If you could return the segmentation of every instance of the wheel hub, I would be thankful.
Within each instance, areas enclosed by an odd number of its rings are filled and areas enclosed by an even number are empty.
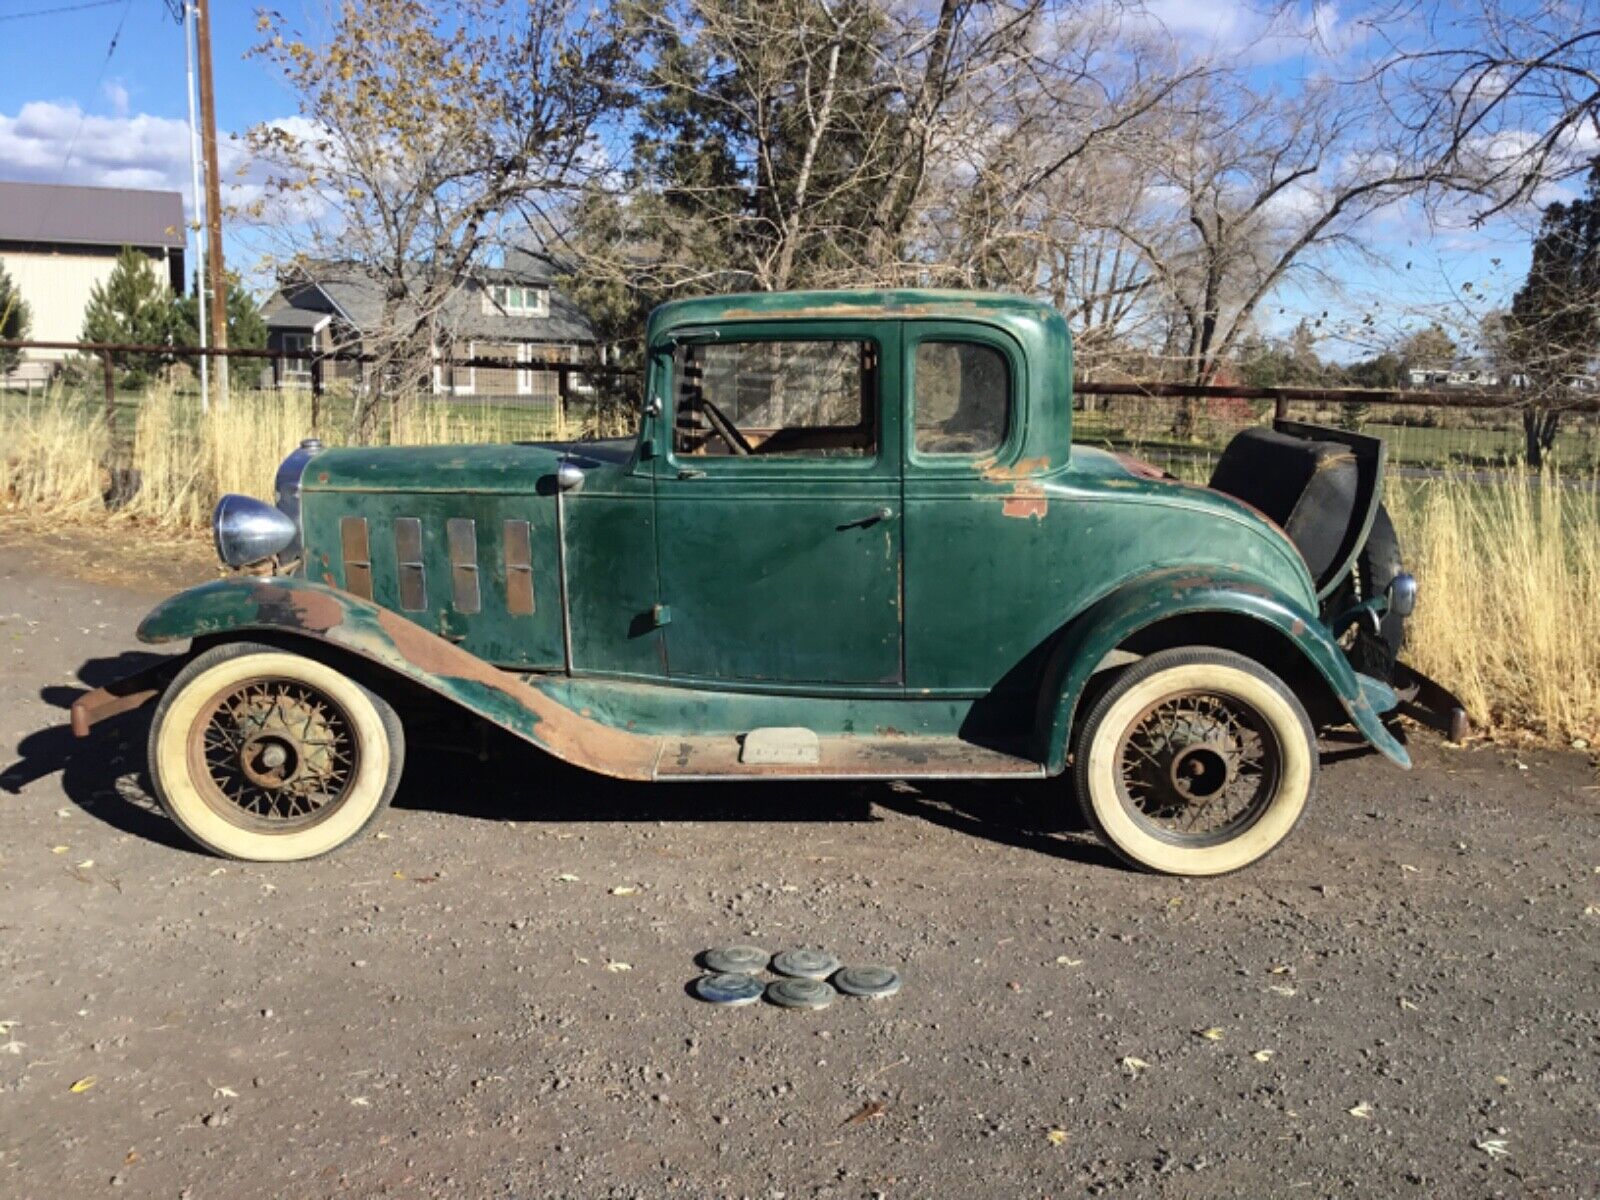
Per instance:
[[[1248,705],[1224,695],[1198,692],[1166,697],[1139,714],[1124,733],[1119,751],[1121,796],[1133,815],[1153,833],[1170,841],[1205,845],[1234,835],[1259,816],[1271,799],[1278,774],[1276,743],[1264,733],[1264,725]]]
[[[355,776],[355,746],[349,719],[332,699],[313,687],[295,680],[253,680],[215,698],[206,719],[195,724],[209,782],[211,805],[231,820],[285,829],[313,822],[348,791]]]

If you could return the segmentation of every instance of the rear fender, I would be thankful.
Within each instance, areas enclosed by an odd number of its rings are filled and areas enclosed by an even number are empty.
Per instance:
[[[267,631],[325,644],[356,655],[409,680],[562,759],[590,770],[625,779],[650,779],[657,749],[655,740],[603,725],[578,715],[509,672],[501,670],[385,608],[325,585],[293,577],[225,579],[197,587],[169,598],[147,615],[137,630],[141,641],[158,644],[188,638],[223,639]]]
[[[1101,600],[1069,626],[1045,666],[1036,723],[1037,753],[1052,774],[1064,770],[1074,718],[1088,681],[1108,655],[1138,632],[1170,617],[1214,613],[1249,618],[1277,631],[1314,667],[1357,729],[1377,749],[1401,767],[1410,767],[1409,753],[1383,725],[1378,713],[1394,706],[1394,695],[1377,680],[1364,680],[1351,667],[1340,648],[1314,616],[1276,592],[1247,577],[1226,572],[1173,569],[1130,582]]]

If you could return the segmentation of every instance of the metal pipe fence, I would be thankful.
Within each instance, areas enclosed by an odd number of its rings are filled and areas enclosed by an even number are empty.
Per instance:
[[[1074,437],[1199,473],[1237,431],[1278,417],[1338,426],[1381,435],[1389,445],[1390,462],[1402,470],[1503,470],[1528,461],[1531,447],[1530,417],[1551,412],[1521,392],[1472,388],[1423,390],[1201,385],[1161,381],[1109,381],[1081,378],[1074,381]],[[258,390],[298,391],[310,395],[313,426],[320,426],[329,397],[357,397],[371,385],[370,369],[380,362],[379,355],[349,350],[227,349],[138,344],[25,341],[0,341],[0,351],[42,351],[75,356],[57,361],[60,370],[79,376],[74,387],[80,397],[96,386],[113,430],[119,407],[139,402],[141,388],[121,386],[118,376],[130,362],[161,365],[204,357],[261,363]],[[623,396],[640,384],[638,369],[597,363],[552,362],[492,355],[454,356],[446,353],[432,360],[429,401],[540,409],[566,417],[576,409]],[[1554,407],[1560,415],[1546,455],[1572,474],[1600,475],[1600,394],[1571,394]]]

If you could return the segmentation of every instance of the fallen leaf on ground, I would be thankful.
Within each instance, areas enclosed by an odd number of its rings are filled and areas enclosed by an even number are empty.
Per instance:
[[[56,854],[64,854],[71,848],[67,845],[63,844],[52,847],[51,853]]]
[[[1055,1146],[1060,1146],[1065,1144],[1068,1139],[1067,1131],[1059,1128],[1052,1128],[1047,1131],[1046,1138],[1050,1145]]]
[[[1372,1112],[1370,1104],[1362,1102],[1347,1110],[1348,1114],[1359,1119],[1370,1119]]]
[[[1398,1003],[1401,1010],[1406,1011],[1414,1011],[1418,1010],[1419,1006],[1405,997],[1400,997]]]
[[[1293,969],[1289,966],[1284,964],[1277,964],[1269,968],[1270,974],[1279,975],[1288,973]]]
[[[1219,1041],[1223,1039],[1224,1035],[1224,1030],[1220,1027],[1209,1027],[1204,1029],[1196,1031],[1197,1036],[1210,1041]]]
[[[621,961],[611,961],[606,963],[605,970],[615,973],[631,971],[632,969],[631,964]]]
[[[627,885],[613,887],[609,890],[609,894],[616,896],[630,896],[636,894],[638,890],[636,887]]]
[[[1506,1075],[1495,1075],[1492,1081],[1503,1088],[1509,1088],[1511,1084],[1511,1080]]]
[[[1286,985],[1269,985],[1268,990],[1281,996],[1291,997],[1297,994],[1296,988]]]
[[[1063,955],[1057,957],[1054,961],[1059,965],[1071,967],[1081,966],[1084,960],[1080,959],[1074,959]]]
[[[127,1153],[124,1160],[124,1165],[133,1165],[140,1161],[141,1157],[138,1151],[130,1149]]]
[[[1400,869],[1404,872],[1416,872],[1420,869],[1413,865],[1405,863],[1400,863]]]
[[[579,882],[579,877],[571,873],[562,873],[555,877],[556,881],[569,883],[572,882]]]
[[[222,875],[227,873],[227,869],[223,867],[219,867],[208,872],[209,876],[214,877]]]
[[[77,869],[84,870],[92,868],[95,864],[94,859],[85,859],[77,864]]]
[[[238,1098],[238,1093],[230,1087],[214,1085],[214,1098],[224,1097],[227,1098]]]
[[[69,1092],[76,1094],[86,1092],[95,1086],[97,1082],[97,1076],[91,1075],[82,1078],[72,1083],[69,1088]]]
[[[357,1096],[350,1099],[351,1105],[359,1107],[370,1107],[370,1101],[367,1097]]]
[[[1487,1155],[1492,1159],[1501,1159],[1509,1156],[1508,1142],[1501,1138],[1480,1140],[1474,1143],[1474,1147]]]
[[[1252,1053],[1252,1057],[1256,1062],[1265,1063],[1271,1060],[1274,1055],[1275,1051],[1268,1049],[1262,1049]]]
[[[69,808],[63,808],[56,810],[56,815],[60,818],[69,818],[72,814],[72,810]]]
[[[850,1125],[862,1124],[872,1119],[882,1116],[886,1110],[886,1105],[879,1101],[867,1101],[859,1109],[846,1119],[845,1124]]]
[[[392,837],[389,833],[380,831],[376,835],[377,840],[388,840]]]
[[[392,873],[392,878],[399,880],[403,880],[407,877],[402,871],[397,870]]]
[[[1132,1077],[1137,1078],[1141,1072],[1150,1066],[1146,1061],[1132,1056],[1127,1056],[1121,1059],[1120,1066]]]

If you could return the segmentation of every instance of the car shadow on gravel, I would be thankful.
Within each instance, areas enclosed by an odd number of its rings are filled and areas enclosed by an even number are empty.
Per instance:
[[[398,808],[432,811],[494,821],[541,822],[612,822],[657,821],[815,823],[838,822],[871,823],[881,820],[879,810],[890,811],[977,838],[1085,865],[1126,869],[1087,832],[1065,781],[850,781],[718,783],[637,783],[601,777],[553,759],[512,737],[490,730],[476,752],[422,746],[409,752],[406,775],[393,804]]]
[[[30,734],[17,745],[19,757],[0,770],[0,804],[4,795],[19,795],[26,786],[59,771],[63,794],[83,811],[122,832],[166,846],[198,854],[200,850],[163,813],[154,800],[146,768],[146,745],[152,709],[148,707],[97,724],[90,739],[76,739],[65,722]],[[61,693],[66,708],[83,689],[45,688],[44,693]]]

